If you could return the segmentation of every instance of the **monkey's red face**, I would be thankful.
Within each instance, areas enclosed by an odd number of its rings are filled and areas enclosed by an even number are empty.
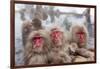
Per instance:
[[[77,37],[78,37],[79,43],[84,43],[85,41],[85,33],[80,31],[76,33]]]
[[[33,48],[39,48],[43,46],[44,42],[43,37],[39,36],[41,35],[35,35],[37,36],[33,37]]]
[[[62,45],[62,41],[63,35],[61,31],[52,31],[51,36],[52,42],[57,45]]]

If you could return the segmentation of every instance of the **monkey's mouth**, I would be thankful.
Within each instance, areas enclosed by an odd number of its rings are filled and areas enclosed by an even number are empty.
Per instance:
[[[39,37],[34,37],[33,40],[33,48],[37,48],[41,47],[41,46],[43,43],[44,42],[42,37],[38,36]]]
[[[78,42],[83,43],[85,42],[85,40],[81,40]]]
[[[33,48],[39,48],[40,46],[40,44],[36,43],[33,42]]]
[[[58,40],[54,40],[54,44],[57,46],[61,46],[62,45],[62,41]]]
[[[84,43],[85,41],[84,37],[82,37],[84,36],[80,37],[79,41],[80,43]]]

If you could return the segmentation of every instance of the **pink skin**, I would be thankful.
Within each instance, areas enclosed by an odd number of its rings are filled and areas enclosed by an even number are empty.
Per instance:
[[[38,35],[39,36],[35,36],[33,39],[33,48],[38,48],[42,46],[44,42],[44,41],[42,37]]]
[[[80,43],[84,43],[85,39],[84,41],[84,32],[80,32],[76,33],[79,39]]]
[[[62,36],[62,32],[58,31],[54,31],[51,33],[51,37],[54,44],[56,44],[61,45],[62,43],[61,42]]]

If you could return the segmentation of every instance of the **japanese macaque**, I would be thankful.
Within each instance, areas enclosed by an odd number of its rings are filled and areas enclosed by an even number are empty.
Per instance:
[[[47,55],[49,50],[50,44],[50,40],[48,39],[50,39],[46,31],[44,30],[39,30],[37,31],[33,31],[29,34],[28,39],[25,46],[25,64],[28,65],[41,64],[47,64],[48,62],[48,60]]]
[[[76,24],[77,25],[73,25],[71,28],[72,42],[72,43],[76,43],[78,47],[76,48],[72,48],[74,49],[74,53],[77,54],[73,60],[73,62],[79,62],[92,61],[94,60],[94,52],[91,51],[87,49],[86,45],[87,46],[88,33],[87,30],[84,25],[80,25]],[[72,46],[73,46],[73,45],[72,44]]]
[[[35,17],[32,21],[28,21],[28,20],[23,22],[22,29],[22,35],[23,43],[24,47],[29,34],[32,32],[30,31],[35,31],[41,29],[42,29],[42,27],[40,19],[36,18]]]
[[[24,21],[22,25],[22,33],[23,45],[25,46],[26,41],[29,34],[33,29],[33,27],[31,23],[31,21]]]
[[[48,17],[47,11],[45,9],[42,5],[37,5],[36,8],[35,17],[36,17],[42,20],[46,20]]]
[[[79,48],[85,48],[87,45],[88,33],[88,32],[85,26],[80,24],[81,25],[77,24],[72,26],[70,31],[71,31],[72,38],[72,42],[76,42],[77,43]]]
[[[67,45],[68,49],[66,50],[68,54],[68,50],[69,51],[69,55],[71,58],[73,63],[73,59],[74,61],[76,54],[77,56],[76,51],[77,47],[78,49],[78,45],[75,43],[69,43],[69,45]]]
[[[33,30],[37,30],[42,29],[42,27],[41,20],[39,18],[35,18],[32,20]]]
[[[52,46],[51,44],[51,49],[49,55],[49,62],[52,64],[67,63],[70,63],[71,61],[71,60],[70,56],[66,53],[64,49],[67,48],[66,46],[65,48],[65,42],[66,42],[65,38],[64,31],[60,30],[62,29],[57,27],[56,28],[52,28],[50,32],[50,36],[51,40],[52,44],[51,42]],[[66,49],[66,50],[67,50],[68,49]]]

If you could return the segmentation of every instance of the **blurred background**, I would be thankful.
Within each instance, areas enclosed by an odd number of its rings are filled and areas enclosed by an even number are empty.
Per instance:
[[[48,30],[48,28],[52,27],[55,24],[60,26],[65,30],[69,30],[71,25],[74,23],[74,24],[77,23],[84,23],[87,29],[88,29],[89,35],[88,42],[88,46],[86,47],[90,48],[94,48],[94,15],[95,11],[94,13],[94,8],[89,8],[71,7],[57,6],[41,5],[24,4],[23,4],[15,4],[15,52],[16,50],[15,59],[15,64],[18,65],[22,65],[24,64],[23,57],[23,52],[24,50],[22,40],[22,26],[23,22],[27,20],[32,21],[33,18],[38,17],[40,20],[41,18],[42,24],[41,22],[42,26],[43,27]]]

